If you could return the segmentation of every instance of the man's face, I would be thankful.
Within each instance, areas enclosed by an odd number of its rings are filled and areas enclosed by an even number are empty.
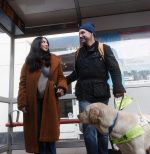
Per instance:
[[[93,35],[93,34],[87,31],[88,30],[80,29],[79,32],[80,43],[82,44],[86,44],[92,39]]]

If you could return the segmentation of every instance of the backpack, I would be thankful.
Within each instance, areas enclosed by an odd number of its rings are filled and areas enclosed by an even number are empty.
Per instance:
[[[98,50],[103,59],[104,60],[105,60],[104,57],[104,48],[103,43],[99,42],[98,45]],[[81,47],[79,48],[78,48],[75,54],[75,59],[77,59],[79,52]]]

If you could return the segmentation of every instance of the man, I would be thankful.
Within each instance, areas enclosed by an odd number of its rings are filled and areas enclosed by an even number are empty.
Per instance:
[[[121,74],[118,63],[115,58],[111,49],[108,45],[103,44],[104,52],[104,56],[100,53],[98,47],[99,43],[95,39],[95,28],[93,24],[89,22],[82,24],[79,29],[79,34],[81,46],[79,50],[76,52],[75,69],[70,75],[66,77],[67,79],[67,83],[69,84],[74,81],[77,80],[76,86],[75,89],[75,94],[77,98],[79,101],[79,109],[81,113],[86,107],[88,105],[94,102],[101,102],[107,104],[109,100],[110,96],[110,89],[108,84],[107,81],[109,77],[109,72],[110,74],[112,79],[113,85],[113,93],[115,97],[121,97],[125,94],[125,90],[122,84]],[[103,135],[98,132],[94,126],[90,125],[83,125],[83,133],[86,147],[87,151],[88,154],[108,154],[108,134]]]

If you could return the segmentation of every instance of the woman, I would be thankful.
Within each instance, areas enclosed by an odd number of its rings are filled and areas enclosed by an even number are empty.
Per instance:
[[[23,112],[24,130],[25,145],[26,151],[30,153],[49,154],[56,154],[56,150],[55,143],[59,138],[59,134],[60,132],[59,128],[60,116],[59,106],[57,97],[64,95],[67,89],[67,85],[62,69],[61,65],[60,60],[56,55],[50,53],[48,40],[44,37],[37,37],[32,42],[30,51],[28,55],[21,71],[18,96],[17,100],[18,104],[18,109]]]

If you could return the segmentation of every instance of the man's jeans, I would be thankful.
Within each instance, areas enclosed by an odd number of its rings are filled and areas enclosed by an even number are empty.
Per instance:
[[[108,154],[108,134],[103,134],[103,135],[97,131],[96,127],[93,125],[91,125],[83,124],[83,134],[86,147],[87,151],[87,154]],[[79,104],[79,108],[80,112],[83,112],[85,109],[87,105],[91,104],[90,102],[86,101],[80,101]],[[106,101],[102,101],[103,103],[108,104],[108,100],[104,100]]]

